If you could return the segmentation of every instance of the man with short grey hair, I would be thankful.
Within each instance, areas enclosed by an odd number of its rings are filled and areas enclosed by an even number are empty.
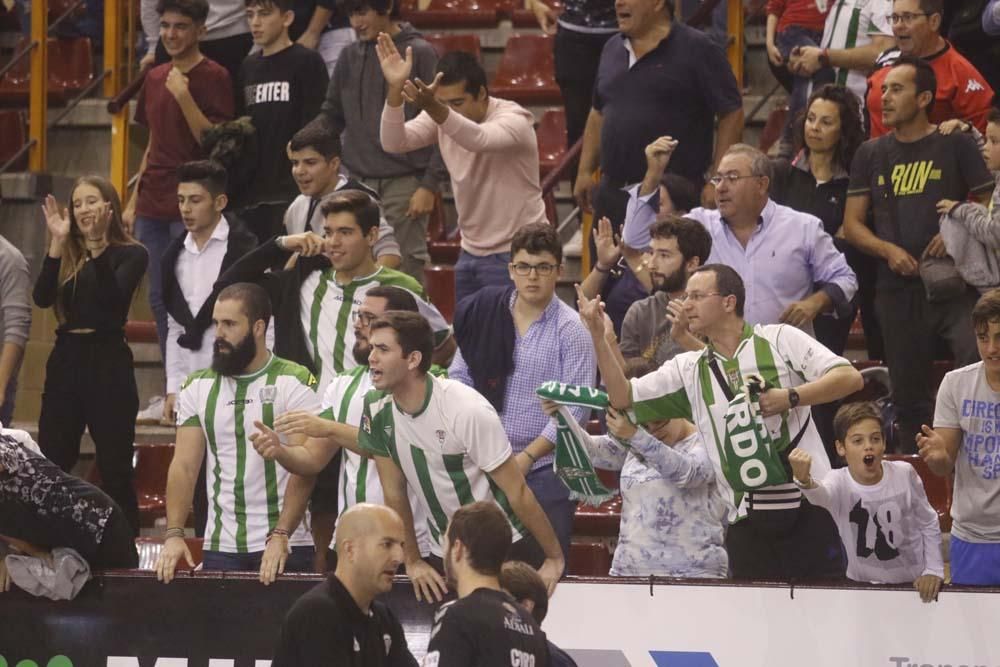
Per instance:
[[[23,356],[26,342],[29,336],[31,320],[31,309],[29,297],[31,289],[31,280],[26,260],[20,251],[2,236],[0,236],[0,332],[2,332],[2,347],[0,347],[0,423],[9,425],[12,421],[17,384],[17,377]]]
[[[771,164],[766,154],[746,144],[733,144],[722,157],[717,172],[709,181],[715,186],[717,209],[695,208],[686,215],[704,225],[712,237],[711,253],[706,262],[726,264],[736,269],[746,282],[746,316],[748,321],[763,324],[788,323],[813,334],[812,321],[822,312],[832,311],[841,316],[849,316],[851,300],[857,289],[857,278],[817,217],[775,203],[770,198]],[[622,240],[628,245],[641,230],[647,230],[657,215],[646,196],[639,196],[638,189],[633,189],[630,194]]]

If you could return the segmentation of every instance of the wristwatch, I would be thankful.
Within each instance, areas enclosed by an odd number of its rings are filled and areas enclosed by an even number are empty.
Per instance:
[[[794,408],[797,407],[800,401],[800,396],[797,391],[793,388],[788,388],[788,399],[790,404],[790,408]]]

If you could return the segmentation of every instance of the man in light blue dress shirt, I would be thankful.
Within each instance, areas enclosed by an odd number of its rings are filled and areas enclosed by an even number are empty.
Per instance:
[[[746,321],[757,324],[789,323],[813,334],[812,322],[819,313],[832,311],[838,315],[849,316],[851,300],[857,289],[857,278],[817,217],[774,203],[769,197],[771,167],[769,160],[761,151],[745,144],[736,144],[729,149],[720,162],[718,172],[710,181],[715,185],[718,209],[695,208],[686,215],[702,223],[712,236],[712,251],[707,263],[721,263],[734,267],[746,284]],[[635,249],[649,246],[649,227],[656,219],[656,190],[645,195],[638,184],[631,189],[623,233],[623,243]]]
[[[596,379],[596,361],[588,333],[575,310],[555,296],[555,288],[562,271],[562,247],[553,227],[543,222],[523,226],[512,238],[510,276],[515,285],[514,291],[483,291],[478,298],[508,299],[507,304],[494,304],[513,320],[513,356],[498,412],[520,468],[529,486],[548,517],[567,558],[576,502],[569,499],[568,488],[553,474],[553,454],[556,438],[556,423],[543,412],[535,391],[542,383],[552,380],[591,387]],[[456,314],[456,327],[460,348],[449,369],[449,377],[475,388],[475,365],[484,361],[464,344],[458,328],[460,319]],[[570,411],[581,424],[589,417],[589,410],[574,406]],[[494,347],[501,347],[499,330],[480,334],[489,337]]]

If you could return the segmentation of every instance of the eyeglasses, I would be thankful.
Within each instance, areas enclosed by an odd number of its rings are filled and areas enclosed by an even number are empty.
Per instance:
[[[736,184],[740,180],[750,178],[758,178],[759,176],[754,174],[746,175],[741,175],[733,173],[722,175],[716,175],[710,178],[709,181],[713,186],[718,187],[724,181],[731,186]]]
[[[546,277],[550,275],[559,268],[559,265],[550,263],[532,264],[520,262],[509,264],[516,275],[523,276],[528,276],[533,269],[539,276]]]
[[[376,314],[358,309],[351,312],[355,321],[360,322],[362,326],[368,326],[379,316]]]
[[[726,296],[719,292],[711,292],[703,294],[695,292],[682,294],[679,299],[685,301],[700,302],[700,301],[712,296]]]
[[[905,25],[910,25],[919,17],[923,16],[924,17],[930,16],[930,14],[921,12],[916,13],[906,12],[901,14],[895,14],[895,13],[888,15],[888,19],[891,25],[895,25],[901,23]]]

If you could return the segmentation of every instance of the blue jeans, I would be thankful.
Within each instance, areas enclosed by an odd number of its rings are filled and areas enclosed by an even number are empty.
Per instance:
[[[165,346],[167,335],[167,312],[162,293],[162,257],[167,247],[172,240],[182,235],[186,231],[181,221],[177,220],[168,221],[138,216],[135,221],[135,231],[137,239],[146,247],[149,257],[148,269],[149,289],[149,303],[155,318],[161,354],[165,360]]]
[[[950,555],[951,583],[965,585],[990,586],[1000,586],[1000,543],[972,543],[961,540],[952,534],[950,541]]]
[[[264,552],[244,553],[231,553],[205,550],[203,552],[202,569],[206,571],[259,571],[262,558]],[[314,548],[310,546],[293,547],[285,563],[285,572],[313,572],[313,566]]]
[[[578,502],[569,499],[569,490],[556,476],[550,463],[548,465],[531,470],[526,477],[527,484],[535,496],[549,520],[558,539],[565,558],[568,560],[574,517]]]
[[[811,77],[792,76],[793,86],[788,102],[788,115],[781,139],[783,143],[791,144],[795,141],[794,130],[798,117],[805,109],[811,84],[818,86],[824,83],[832,83],[834,79],[832,69],[826,68],[817,72]],[[799,26],[790,26],[776,35],[776,45],[782,55],[783,63],[788,63],[790,55],[794,48],[802,46],[817,46],[821,43],[822,32],[813,31]]]
[[[473,294],[487,285],[494,285],[513,284],[510,278],[508,266],[511,260],[510,252],[480,256],[474,255],[462,249],[455,267],[455,301],[456,305],[464,298]]]

